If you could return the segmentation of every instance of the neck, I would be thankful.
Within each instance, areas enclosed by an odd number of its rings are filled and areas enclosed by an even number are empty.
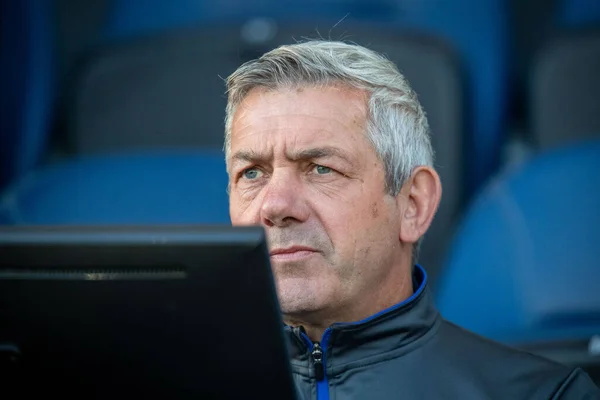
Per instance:
[[[306,313],[299,313],[294,315],[288,314],[283,316],[284,322],[288,325],[293,327],[302,326],[306,332],[307,336],[314,342],[320,341],[326,329],[335,323],[344,322],[356,322],[365,319],[407,299],[413,294],[412,277],[412,268],[408,268],[408,274],[404,273],[396,279],[385,279],[376,291],[369,291],[369,301],[354,301],[353,304],[346,303],[338,305],[329,309],[323,309]]]

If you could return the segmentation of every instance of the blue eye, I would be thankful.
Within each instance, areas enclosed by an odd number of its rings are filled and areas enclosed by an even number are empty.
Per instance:
[[[260,170],[254,168],[250,168],[246,170],[243,173],[244,178],[251,180],[258,178],[260,174]]]
[[[319,165],[316,165],[315,169],[317,173],[322,175],[323,174],[327,174],[332,172],[332,170],[331,168]]]

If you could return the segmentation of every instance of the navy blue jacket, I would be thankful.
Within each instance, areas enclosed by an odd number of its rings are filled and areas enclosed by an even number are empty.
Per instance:
[[[383,399],[577,399],[600,399],[600,392],[586,373],[579,368],[568,367],[526,352],[507,347],[474,334],[444,320],[434,306],[424,269],[415,268],[414,284],[417,289],[409,299],[360,322],[335,324],[326,330],[320,342],[312,343],[301,328],[286,327],[293,373],[299,399],[337,400],[356,399],[376,400]]]

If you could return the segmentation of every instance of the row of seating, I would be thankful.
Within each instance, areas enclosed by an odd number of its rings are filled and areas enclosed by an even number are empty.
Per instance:
[[[62,225],[115,224],[119,225],[154,224],[229,224],[227,185],[228,179],[225,169],[225,163],[221,152],[208,150],[182,150],[178,151],[156,151],[133,154],[127,153],[80,157],[57,163],[28,175],[9,188],[0,199],[0,224],[11,225]]]

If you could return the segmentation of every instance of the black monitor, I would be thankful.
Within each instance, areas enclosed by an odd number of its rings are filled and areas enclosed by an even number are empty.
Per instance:
[[[64,227],[0,228],[0,398],[10,393],[17,398],[27,398],[31,395],[57,396],[62,399],[189,399],[295,398],[294,387],[284,341],[283,328],[263,230],[257,227],[206,227],[200,226],[156,227]]]

